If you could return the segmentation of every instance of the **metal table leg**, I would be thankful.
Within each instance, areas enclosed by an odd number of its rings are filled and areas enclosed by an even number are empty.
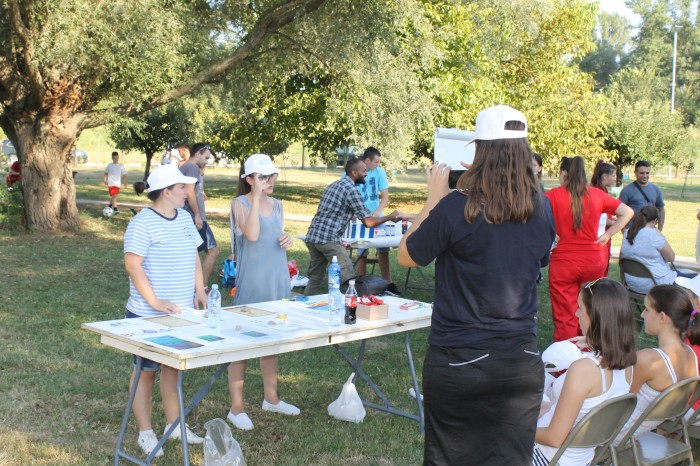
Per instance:
[[[405,335],[405,345],[414,388],[417,394],[417,403],[419,415],[417,415],[396,409],[385,394],[379,388],[362,368],[362,364],[366,347],[366,340],[362,340],[357,357],[353,358],[338,344],[332,345],[344,358],[356,373],[356,380],[358,376],[364,380],[383,403],[383,405],[363,400],[363,405],[367,407],[397,415],[411,419],[419,422],[422,434],[424,430],[424,418],[422,401],[420,398],[420,392],[418,388],[418,382],[412,357],[412,353],[410,347],[410,339],[407,332]]]
[[[134,381],[122,423],[115,451],[115,465],[119,464],[120,458],[124,458],[135,464],[146,466],[151,464],[156,452],[161,448],[174,430],[179,426],[181,430],[181,438],[183,453],[183,464],[189,466],[189,447],[187,443],[186,428],[186,417],[203,399],[209,392],[214,384],[228,368],[229,363],[222,364],[214,375],[203,385],[198,390],[192,398],[186,409],[184,406],[184,394],[183,389],[184,371],[178,371],[178,377],[177,386],[179,409],[180,416],[163,435],[153,452],[147,457],[145,462],[125,452],[121,449],[132,408],[136,389],[142,370],[141,366],[142,362],[142,357],[136,356],[137,366]]]
[[[434,291],[434,287],[431,286],[429,281],[425,275],[421,267],[409,267],[406,276],[404,286],[404,290],[411,289],[416,289],[428,291]],[[423,282],[423,286],[409,285],[409,280],[412,270],[416,270],[420,276]]]

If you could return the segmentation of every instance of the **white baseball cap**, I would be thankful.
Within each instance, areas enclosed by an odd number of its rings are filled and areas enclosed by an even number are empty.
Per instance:
[[[474,136],[470,143],[476,140],[493,140],[523,138],[527,138],[527,123],[526,118],[523,113],[507,105],[497,105],[483,110],[478,113],[476,121],[476,127]],[[526,126],[524,130],[513,130],[505,129],[505,124],[510,121],[517,121],[522,123]]]
[[[682,277],[678,276],[675,280],[676,284],[693,292],[696,296],[700,297],[700,275],[699,275],[691,279],[691,278]]]
[[[147,180],[148,188],[147,192],[151,192],[181,183],[186,184],[193,184],[197,182],[197,178],[185,176],[182,174],[177,165],[172,163],[170,164],[162,165],[153,171],[149,176]]]
[[[275,173],[279,173],[279,171],[275,166],[269,156],[265,154],[258,153],[252,155],[245,161],[244,168],[244,173],[240,178],[244,178],[258,172],[261,175],[270,175]]]

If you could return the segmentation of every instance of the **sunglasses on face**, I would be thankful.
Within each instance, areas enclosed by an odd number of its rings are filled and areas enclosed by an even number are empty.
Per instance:
[[[274,174],[266,175],[259,175],[259,179],[262,181],[275,181],[278,177],[278,173],[272,173]]]

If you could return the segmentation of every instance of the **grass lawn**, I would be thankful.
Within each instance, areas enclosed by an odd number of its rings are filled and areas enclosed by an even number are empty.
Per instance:
[[[102,219],[100,206],[80,206],[84,227],[75,233],[29,234],[0,232],[0,259],[5,266],[5,277],[0,286],[0,394],[0,464],[96,465],[113,463],[112,452],[126,400],[132,357],[101,345],[96,335],[79,329],[82,322],[120,318],[128,297],[128,278],[123,265],[123,233],[131,216],[128,210],[109,220]],[[245,391],[248,411],[256,427],[252,432],[234,432],[250,465],[401,465],[422,463],[422,439],[416,422],[370,410],[363,424],[356,425],[335,420],[327,415],[326,406],[337,397],[350,369],[331,347],[286,354],[280,357],[280,397],[301,407],[302,415],[294,418],[262,412],[262,386],[258,361],[250,361]],[[365,367],[400,408],[413,409],[407,393],[410,383],[401,334],[370,341]],[[693,256],[697,222],[695,214],[700,196],[700,186],[692,185],[681,199],[679,181],[654,180],[665,190],[667,201],[667,236],[678,255]],[[275,191],[288,213],[313,215],[322,190],[340,175],[340,169],[285,169]],[[392,183],[390,208],[417,212],[426,196],[421,170],[410,170]],[[188,419],[190,426],[202,435],[204,422],[215,417],[225,418],[229,404],[226,382],[221,380]],[[208,169],[204,187],[209,197],[208,206],[227,207],[234,191],[237,169]],[[107,199],[101,169],[79,166],[76,181],[79,198]],[[540,285],[539,338],[541,348],[550,344],[552,332],[550,306],[546,282]],[[209,218],[224,255],[230,250],[228,216],[214,214]],[[419,373],[428,335],[427,330],[412,332],[413,349]],[[189,396],[212,373],[211,369],[188,371],[185,386]],[[303,274],[308,264],[306,247],[298,240],[289,252],[289,258],[298,261]],[[181,464],[181,447],[166,443],[166,454],[157,464]],[[158,435],[162,433],[164,421],[157,394],[153,422]],[[138,454],[133,417],[127,433],[127,449]],[[401,289],[406,271],[399,267],[392,251],[392,272]],[[293,235],[305,233],[309,224],[289,221],[286,229]],[[405,296],[432,302],[431,292],[411,290]],[[136,197],[129,187],[119,200],[147,203],[146,197]],[[191,448],[193,464],[203,464],[202,447]],[[359,395],[372,399],[371,391],[359,381]],[[130,181],[141,179],[141,168],[128,171]],[[432,281],[435,271],[429,266],[426,271]],[[611,276],[616,278],[619,270],[612,265]],[[654,344],[648,338],[642,344]]]

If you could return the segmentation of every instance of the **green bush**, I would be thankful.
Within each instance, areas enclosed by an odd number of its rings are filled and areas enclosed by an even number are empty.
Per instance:
[[[0,186],[0,228],[8,230],[24,230],[26,226],[24,209],[22,185],[19,182],[14,184],[13,188],[9,188],[5,185]]]

